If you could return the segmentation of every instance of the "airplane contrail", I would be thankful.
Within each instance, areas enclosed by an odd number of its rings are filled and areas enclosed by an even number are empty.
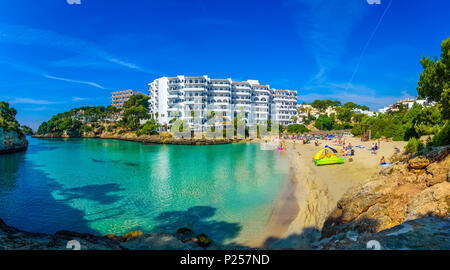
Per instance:
[[[366,51],[377,31],[383,19],[390,7],[392,3],[392,0],[389,1],[388,5],[383,13],[374,29],[371,34],[371,35],[363,48],[354,71],[349,81],[345,90],[347,91],[349,86],[352,83],[355,76],[358,70],[363,57]]]

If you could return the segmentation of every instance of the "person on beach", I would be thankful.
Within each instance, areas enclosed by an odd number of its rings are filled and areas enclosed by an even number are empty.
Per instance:
[[[380,161],[380,165],[384,165],[386,162],[385,158],[383,155]]]

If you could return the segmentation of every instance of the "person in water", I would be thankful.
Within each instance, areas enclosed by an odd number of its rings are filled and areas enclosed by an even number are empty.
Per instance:
[[[386,161],[384,156],[383,155],[380,161],[380,165],[382,165],[386,163]]]

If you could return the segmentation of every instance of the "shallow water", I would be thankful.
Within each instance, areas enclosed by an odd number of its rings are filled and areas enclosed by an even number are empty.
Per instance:
[[[206,146],[160,145],[148,145],[132,142],[95,139],[29,139],[30,146],[26,152],[0,156],[0,216],[7,224],[27,231],[53,233],[59,230],[67,230],[104,235],[110,233],[120,234],[137,229],[147,232],[172,232],[181,227],[189,227],[198,232],[203,232],[219,243],[239,242],[257,236],[263,230],[269,219],[274,201],[288,175],[288,161],[282,154],[272,151],[261,151],[257,145],[247,144],[237,144]]]

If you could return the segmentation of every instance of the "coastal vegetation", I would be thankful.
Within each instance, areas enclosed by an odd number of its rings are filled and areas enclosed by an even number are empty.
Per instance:
[[[105,108],[104,106],[84,107],[74,108],[67,112],[57,114],[48,121],[41,124],[38,129],[37,135],[50,135],[56,137],[72,137],[95,136],[101,135],[105,133],[118,134],[122,134],[126,132],[130,132],[134,133],[138,136],[143,135],[151,135],[158,134],[158,125],[155,120],[150,119],[148,104],[148,97],[141,95],[133,95],[124,105],[124,110],[122,111],[111,105]],[[142,124],[142,120],[148,120]],[[123,117],[119,120],[122,113]]]
[[[25,125],[21,125],[20,127],[23,134],[28,135],[33,135],[33,130],[29,127]]]
[[[26,141],[25,133],[29,132],[29,128],[23,126],[21,127],[19,123],[15,117],[17,112],[14,108],[10,107],[9,103],[5,102],[0,102],[0,153],[7,153],[24,150],[27,148],[28,144],[27,139]]]
[[[301,124],[292,124],[287,126],[286,131],[289,133],[303,133],[311,131],[305,126]]]
[[[18,122],[15,117],[17,113],[17,112],[14,108],[10,107],[9,103],[5,102],[0,102],[0,128],[3,128],[4,131],[15,131],[22,134],[22,131]]]

